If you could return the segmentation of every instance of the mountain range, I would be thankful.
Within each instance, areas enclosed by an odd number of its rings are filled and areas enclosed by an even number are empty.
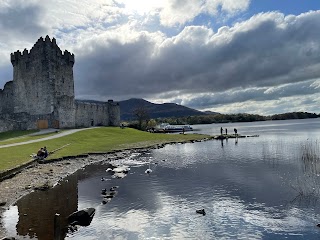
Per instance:
[[[160,104],[152,103],[143,99],[132,98],[132,99],[121,101],[119,101],[120,107],[120,117],[122,121],[134,120],[135,118],[134,113],[133,113],[135,109],[141,108],[145,109],[148,114],[149,118],[156,118],[175,117],[179,117],[199,115],[205,115],[209,113],[203,112],[174,103],[166,103]],[[213,114],[213,112],[210,113]]]

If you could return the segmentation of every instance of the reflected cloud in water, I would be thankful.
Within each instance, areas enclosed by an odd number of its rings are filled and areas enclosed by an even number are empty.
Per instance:
[[[74,233],[61,233],[61,237],[76,239],[211,239],[219,238],[228,239],[280,239],[294,237],[300,239],[317,239],[319,232],[316,226],[320,220],[320,208],[317,203],[320,192],[309,194],[316,186],[320,186],[319,167],[319,160],[300,158],[306,154],[301,146],[306,140],[305,136],[319,136],[320,125],[310,124],[310,120],[303,124],[285,121],[277,123],[246,123],[228,124],[228,130],[236,126],[240,134],[250,129],[258,129],[267,133],[257,138],[239,138],[237,145],[233,138],[223,142],[223,149],[220,141],[212,141],[170,145],[148,152],[135,153],[129,157],[112,161],[112,165],[127,165],[131,168],[123,179],[112,178],[113,174],[105,171],[109,166],[108,162],[90,166],[78,172],[69,182],[65,182],[60,189],[34,193],[18,202],[17,206],[11,208],[5,213],[4,220],[15,224],[19,236],[33,233],[22,229],[30,228],[30,221],[24,221],[24,213],[36,222],[42,221],[50,226],[53,213],[59,211],[66,216],[78,209],[93,207],[97,210],[89,227],[81,227]],[[101,189],[108,189],[118,186],[116,195],[108,203],[102,204]],[[221,125],[206,125],[199,131],[212,131],[213,127],[219,130]],[[297,137],[293,138],[291,134],[297,126],[304,128],[295,132]],[[195,210],[204,208],[207,215],[197,214]],[[42,225],[35,232],[39,237],[44,226]],[[144,173],[149,166],[153,171],[149,174]],[[282,131],[290,131],[282,136]],[[319,152],[314,155],[319,157]],[[16,231],[10,227],[10,231]]]

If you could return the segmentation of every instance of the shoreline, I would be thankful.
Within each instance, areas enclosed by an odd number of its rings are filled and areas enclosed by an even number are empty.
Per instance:
[[[27,164],[19,166],[17,171],[10,174],[0,181],[0,190],[1,194],[0,199],[0,239],[11,236],[6,236],[7,233],[2,218],[3,213],[20,199],[33,191],[37,191],[36,189],[42,188],[45,186],[50,186],[49,189],[52,188],[60,181],[79,170],[89,165],[105,161],[115,160],[125,158],[135,152],[142,152],[162,148],[167,145],[172,144],[179,144],[199,142],[210,140],[210,138],[204,138],[201,140],[191,140],[175,142],[171,142],[142,147],[111,151],[104,153],[89,153],[84,155],[72,156],[56,159],[50,159],[47,163],[30,162]],[[49,190],[47,188],[43,190]]]

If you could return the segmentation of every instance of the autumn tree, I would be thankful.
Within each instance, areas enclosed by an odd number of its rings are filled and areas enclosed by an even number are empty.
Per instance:
[[[150,119],[148,111],[146,107],[142,105],[137,107],[133,110],[133,114],[138,122],[138,127],[141,131],[143,128],[143,126],[147,126],[148,123]],[[142,124],[145,123],[145,125]]]

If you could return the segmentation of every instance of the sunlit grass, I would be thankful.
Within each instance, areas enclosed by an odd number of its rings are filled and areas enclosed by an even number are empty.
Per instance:
[[[23,145],[5,148],[0,148],[0,171],[12,168],[18,165],[22,164],[31,160],[30,154],[35,153],[40,147],[47,146],[49,152],[68,144],[69,145],[49,156],[48,159],[54,158],[58,158],[66,156],[71,156],[93,152],[108,152],[114,150],[118,150],[130,148],[145,147],[151,146],[156,144],[203,139],[207,135],[191,134],[154,134],[129,128],[122,129],[117,127],[103,127],[101,128],[96,128],[78,132],[69,135],[54,139]]]

